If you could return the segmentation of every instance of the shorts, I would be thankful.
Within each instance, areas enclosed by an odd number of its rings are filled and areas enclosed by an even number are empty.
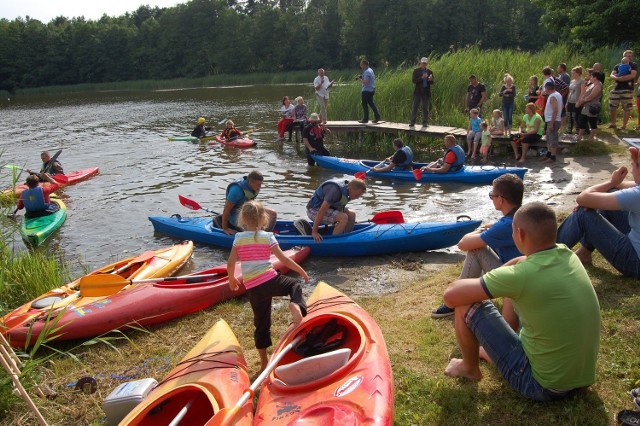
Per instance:
[[[514,390],[525,397],[537,401],[548,401],[560,399],[568,395],[573,391],[557,391],[545,388],[536,381],[532,373],[532,369],[519,337],[507,323],[493,303],[488,300],[471,305],[464,318],[466,324],[490,357],[501,374],[509,383]]]
[[[609,100],[609,105],[610,109],[617,109],[621,104],[624,111],[629,111],[633,109],[633,90],[614,90],[610,93]]]
[[[333,225],[337,223],[337,218],[341,211],[335,209],[329,208],[325,213],[323,217],[321,218],[320,223],[321,224]],[[311,221],[315,222],[319,209],[320,208],[311,208],[307,210],[307,214]]]
[[[522,139],[522,143],[526,144],[530,144],[535,143],[540,141],[542,137],[542,135],[535,133],[531,134],[529,133],[524,135]]]
[[[489,144],[487,145],[482,145],[480,148],[480,153],[483,155],[487,155],[489,151],[491,145]]]
[[[467,135],[467,140],[468,142],[479,143],[481,139],[482,133],[481,131],[477,132],[471,131],[469,131]]]
[[[549,125],[547,123],[546,134],[545,132],[547,146],[553,148],[557,148],[559,145],[559,132],[560,122],[556,121],[555,123],[554,130],[551,130]]]

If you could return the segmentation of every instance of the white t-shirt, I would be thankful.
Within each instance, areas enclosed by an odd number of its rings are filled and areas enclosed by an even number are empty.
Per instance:
[[[318,96],[327,99],[329,98],[329,91],[328,89],[330,82],[329,78],[326,75],[322,77],[322,83],[319,90],[316,90],[317,97]],[[321,84],[321,77],[317,76],[314,80],[314,88]]]
[[[552,118],[553,114],[553,108],[551,104],[551,98],[555,98],[557,102],[557,115],[554,121],[561,122],[562,109],[563,107],[562,96],[559,92],[555,91],[549,95],[545,106],[544,115],[545,122],[550,122]]]

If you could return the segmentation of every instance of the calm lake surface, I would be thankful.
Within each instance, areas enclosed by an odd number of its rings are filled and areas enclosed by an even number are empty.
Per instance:
[[[266,179],[258,199],[278,212],[281,219],[305,217],[305,205],[316,187],[328,178],[350,176],[307,165],[302,147],[294,142],[277,143],[276,127],[281,96],[312,98],[312,86],[289,86],[256,86],[144,92],[108,92],[23,98],[0,101],[0,164],[14,164],[33,169],[40,168],[40,151],[64,149],[59,159],[67,172],[97,166],[101,174],[82,183],[63,189],[62,195],[69,209],[67,223],[43,246],[44,251],[59,248],[70,265],[74,276],[82,273],[84,267],[95,268],[114,260],[176,243],[175,239],[162,235],[155,235],[147,216],[179,214],[184,216],[206,214],[190,211],[179,204],[178,195],[184,195],[213,210],[221,212],[226,186],[255,168],[263,172]],[[363,220],[378,212],[391,209],[401,209],[407,221],[451,221],[461,214],[491,222],[499,217],[486,195],[491,187],[481,186],[398,183],[368,179],[369,189],[363,198],[348,205],[358,213],[358,220]],[[252,136],[258,144],[255,148],[241,149],[211,143],[169,142],[168,136],[188,136],[200,116],[206,117],[209,124],[221,131],[223,118],[231,118],[240,129],[263,128]],[[385,158],[393,153],[391,145],[383,151],[359,143],[342,141],[335,133],[327,146],[333,155],[363,158]],[[228,250],[198,245],[187,271],[193,271],[226,262]],[[345,263],[361,262],[364,268],[366,259],[336,259],[310,260],[305,265],[310,274],[318,278],[329,269],[337,269]],[[526,174],[527,196],[553,191],[555,184],[544,187],[538,180],[548,180],[549,176]],[[5,173],[1,185],[10,186],[10,177]],[[458,251],[454,248],[443,252],[453,253]]]

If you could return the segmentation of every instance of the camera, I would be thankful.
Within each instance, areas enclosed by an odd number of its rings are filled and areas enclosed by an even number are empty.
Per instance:
[[[362,78],[362,77],[361,73],[359,76],[358,74],[355,78],[355,80],[358,80]]]

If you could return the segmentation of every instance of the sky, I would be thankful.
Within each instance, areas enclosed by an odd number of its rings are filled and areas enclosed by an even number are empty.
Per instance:
[[[139,5],[148,5],[152,7],[171,7],[181,3],[186,3],[188,0],[0,0],[0,18],[5,18],[9,20],[13,20],[19,17],[24,18],[28,15],[31,19],[36,19],[48,24],[53,18],[60,16],[71,18],[83,16],[89,20],[98,20],[105,13],[110,16],[120,16],[138,9]]]

